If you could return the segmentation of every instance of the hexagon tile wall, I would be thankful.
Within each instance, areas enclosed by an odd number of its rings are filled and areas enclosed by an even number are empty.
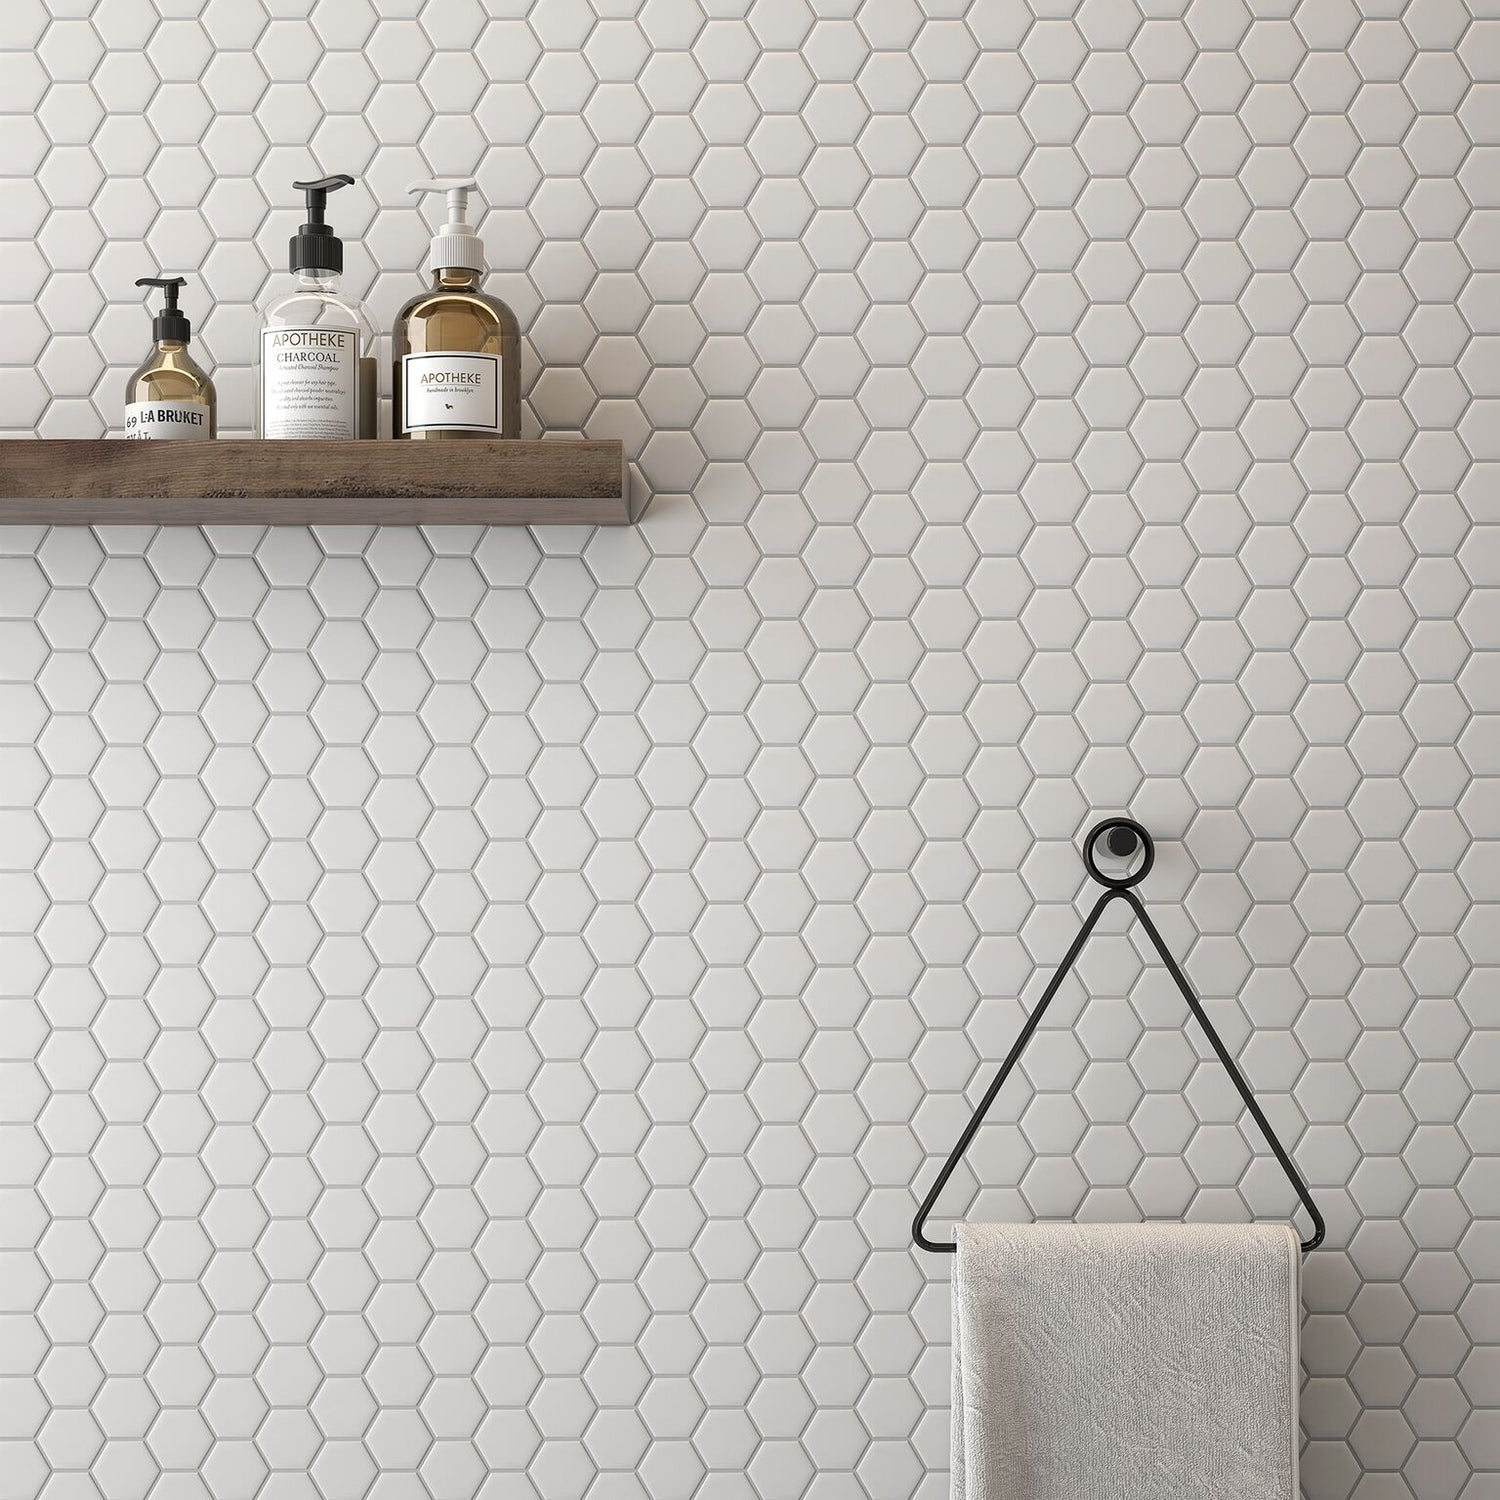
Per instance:
[[[530,329],[529,425],[624,437],[655,502],[637,531],[6,531],[0,535],[0,1300],[0,1500],[304,1497],[505,1495],[553,1500],[939,1500],[946,1490],[947,1270],[908,1251],[912,1204],[1076,924],[1086,881],[1073,839],[1094,813],[1132,809],[1162,841],[1147,897],[1330,1214],[1330,1246],[1308,1260],[1304,1485],[1309,1500],[1493,1500],[1500,1492],[1500,859],[1500,541],[1496,521],[1500,23],[1450,0],[977,1],[645,0],[163,0],[5,0],[0,9],[0,420],[13,432],[98,434],[150,332],[136,276],[180,270],[231,429],[247,420],[250,307],[297,216],[287,185],[317,163],[361,177],[339,204],[354,279],[389,325],[427,237],[402,188],[417,175],[477,173],[498,287]],[[1261,1143],[1245,1138],[1161,971],[1119,927],[1090,948],[1060,1024],[1042,1033],[948,1207],[998,1215],[1280,1217],[1290,1198]]]

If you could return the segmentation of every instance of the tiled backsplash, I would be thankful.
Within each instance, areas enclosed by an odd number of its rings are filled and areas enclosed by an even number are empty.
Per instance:
[[[3,0],[0,27],[0,418],[8,432],[90,437],[120,423],[119,395],[150,334],[137,275],[181,271],[228,432],[248,425],[252,304],[300,216],[289,184],[315,167],[359,175],[337,203],[353,281],[386,325],[414,287],[429,230],[403,190],[417,176],[476,173],[498,290],[528,330],[528,429],[623,436],[654,503],[640,529],[0,532],[0,1236],[0,1498],[304,1496],[467,1496],[939,1500],[947,1488],[947,1269],[908,1251],[913,1204],[1074,931],[1087,890],[1075,838],[1094,815],[1131,809],[1161,841],[1146,896],[1330,1216],[1330,1243],[1306,1264],[1308,1500],[1491,1500],[1500,1493],[1499,560],[1495,465],[1500,24],[1448,0],[1044,4],[698,3],[426,0]],[[1290,1195],[1189,1032],[1167,979],[1119,929],[1088,949],[1058,1025],[1042,1034],[948,1205],[982,1214],[1283,1216]]]

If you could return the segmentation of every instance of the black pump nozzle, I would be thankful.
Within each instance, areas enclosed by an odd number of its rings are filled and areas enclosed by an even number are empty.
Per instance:
[[[175,341],[186,344],[190,341],[191,325],[186,315],[178,309],[179,290],[186,285],[186,277],[170,278],[141,278],[135,283],[139,287],[153,287],[163,290],[165,307],[153,320],[153,337],[156,342]]]
[[[326,224],[327,194],[354,183],[355,179],[347,174],[337,174],[315,181],[293,183],[293,187],[305,194],[307,220],[289,243],[289,268],[294,272],[305,269],[317,269],[340,273],[343,269],[343,243]]]

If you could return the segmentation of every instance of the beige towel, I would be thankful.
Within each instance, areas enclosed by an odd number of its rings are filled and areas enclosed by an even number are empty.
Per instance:
[[[959,1225],[953,1292],[952,1500],[1297,1500],[1300,1245],[1289,1227],[1199,1225]]]

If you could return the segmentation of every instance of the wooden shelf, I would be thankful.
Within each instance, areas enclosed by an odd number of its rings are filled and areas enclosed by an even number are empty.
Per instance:
[[[632,503],[622,444],[616,440],[406,441],[319,443],[225,440],[206,443],[0,439],[0,523],[101,525],[114,524],[195,525],[467,524],[500,525],[567,524],[629,525],[638,519],[639,506]]]

